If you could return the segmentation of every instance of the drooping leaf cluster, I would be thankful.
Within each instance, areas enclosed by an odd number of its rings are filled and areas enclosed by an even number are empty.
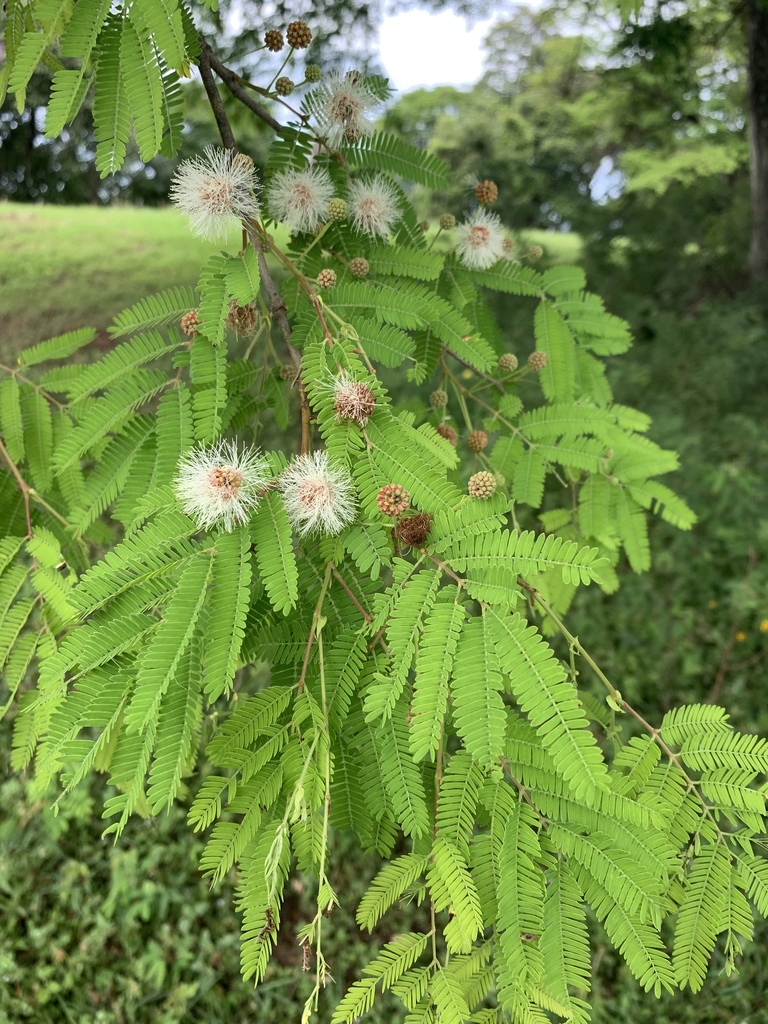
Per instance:
[[[333,1024],[356,1021],[385,990],[400,999],[407,1022],[589,1020],[590,932],[598,921],[645,991],[700,986],[718,941],[731,968],[752,930],[752,914],[768,914],[768,865],[762,856],[768,743],[734,731],[718,706],[679,707],[650,727],[608,680],[609,707],[584,685],[593,661],[560,619],[579,585],[616,590],[621,559],[640,572],[650,566],[649,513],[688,529],[694,515],[659,477],[675,469],[677,457],[648,438],[648,417],[614,402],[602,360],[629,347],[628,329],[587,290],[579,268],[538,270],[509,259],[482,271],[469,269],[420,228],[403,185],[438,186],[447,172],[439,160],[393,137],[375,133],[336,156],[315,154],[344,196],[350,175],[385,174],[397,188],[402,217],[388,242],[373,244],[343,219],[327,225],[319,238],[296,234],[280,257],[289,275],[282,289],[301,370],[290,364],[256,246],[277,251],[267,222],[247,224],[251,239],[240,253],[218,253],[204,265],[196,293],[173,289],[148,298],[116,317],[112,352],[85,364],[70,361],[93,337],[84,330],[30,348],[0,385],[0,665],[16,711],[14,763],[70,790],[93,771],[106,772],[116,794],[106,805],[107,832],[119,836],[134,813],[157,814],[191,788],[190,826],[209,832],[201,869],[215,884],[236,869],[244,977],[260,982],[279,934],[285,884],[297,869],[317,879],[317,915],[295,934],[316,982],[305,1013],[311,1014],[328,973],[321,942],[336,895],[327,849],[330,829],[348,830],[386,861],[357,909],[359,925],[370,930],[402,899],[426,904],[431,926],[387,941],[333,1011]],[[268,489],[249,520],[231,531],[203,530],[181,508],[174,484],[179,459],[194,446],[234,436],[246,443],[284,436],[266,456],[277,479],[286,466],[301,418],[309,441],[350,471],[359,507],[356,521],[334,536],[295,537],[279,492]],[[531,305],[539,363],[510,370],[485,296],[495,288]],[[339,418],[333,383],[342,375],[369,386],[377,404],[365,425]],[[275,142],[271,170],[304,169],[314,141],[309,127],[297,121]],[[230,310],[259,302],[262,324],[251,339],[228,327]],[[380,490],[393,483],[408,491],[411,507],[398,521],[381,513]],[[484,498],[466,487],[478,471],[496,485]],[[316,276],[328,267],[337,273],[334,289],[319,291]],[[416,542],[402,524],[419,514],[427,525]],[[178,322],[194,308],[197,330],[184,334]],[[133,9],[169,14],[176,8],[146,3]],[[204,771],[199,749],[205,716],[208,723]],[[365,278],[349,268],[361,256],[369,263]]]

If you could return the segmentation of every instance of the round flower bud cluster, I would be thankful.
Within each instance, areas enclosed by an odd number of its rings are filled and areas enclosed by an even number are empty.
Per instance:
[[[487,471],[480,471],[472,476],[469,480],[468,485],[468,493],[473,497],[483,499],[487,499],[495,492],[497,485],[496,479],[492,473]]]
[[[282,33],[278,30],[271,29],[265,33],[264,40],[267,49],[273,52],[278,52],[282,50],[284,45],[284,39]]]
[[[285,381],[289,381],[292,383],[297,379],[298,372],[295,366],[291,364],[285,364],[280,367],[279,374],[280,378]]]
[[[436,432],[442,437],[450,443],[453,447],[457,447],[458,437],[458,433],[450,424],[442,423],[436,427]]]
[[[539,260],[543,256],[544,252],[543,248],[539,245],[532,245],[529,250],[528,255],[530,259],[534,261]]]
[[[336,283],[336,272],[332,269],[327,268],[320,271],[317,276],[317,283],[320,288],[328,289],[334,287]]]
[[[503,372],[508,373],[515,371],[518,367],[518,358],[512,353],[505,353],[498,359],[498,366]]]
[[[369,272],[369,263],[364,257],[356,257],[351,260],[349,264],[350,271],[355,277],[362,278],[366,277]]]
[[[410,505],[410,493],[398,484],[390,484],[381,488],[377,496],[377,504],[382,514],[391,517],[396,517],[402,514]]]
[[[294,91],[295,85],[293,81],[286,76],[282,76],[277,79],[274,87],[276,93],[280,96],[287,97]]]
[[[348,212],[348,205],[344,199],[338,198],[333,198],[328,202],[327,212],[328,218],[332,221],[340,221],[346,219]]]
[[[334,395],[334,412],[338,420],[349,420],[364,428],[376,408],[376,399],[372,388],[366,383],[354,380],[343,371],[334,381],[332,387]]]
[[[422,546],[428,535],[431,525],[431,517],[426,513],[422,512],[400,519],[395,529],[395,535],[399,542],[407,546],[416,547]]]
[[[547,365],[548,357],[545,352],[536,350],[529,355],[528,360],[528,364],[531,369],[537,372],[542,370]]]
[[[504,258],[509,259],[514,251],[516,246],[514,239],[510,238],[505,238],[502,243],[502,247]]]
[[[289,465],[280,478],[279,486],[287,513],[293,527],[300,536],[320,532],[335,535],[355,519],[356,505],[352,480],[345,466],[331,462],[326,451],[317,451],[310,455],[299,456]]]
[[[468,435],[466,441],[468,447],[473,451],[478,453],[484,449],[488,444],[488,434],[481,430],[475,430]]]
[[[286,35],[288,43],[293,49],[304,49],[308,47],[312,39],[312,32],[306,23],[302,21],[295,21],[288,24]]]
[[[180,460],[174,483],[174,489],[184,512],[196,521],[198,528],[205,530],[218,526],[229,532],[236,526],[246,521],[270,482],[269,465],[256,448],[240,450],[234,442],[220,441],[212,446],[201,445],[191,449]]]
[[[305,68],[305,81],[313,84],[319,82],[322,76],[322,72],[320,66],[316,64],[308,64]]]
[[[443,214],[439,219],[439,227],[443,230],[449,230],[455,227],[456,219],[454,215],[449,213],[447,214]]]
[[[239,334],[249,337],[255,334],[258,324],[259,316],[257,308],[253,302],[240,307],[234,299],[230,304],[226,321],[228,326]]]
[[[448,395],[443,389],[437,389],[431,393],[429,397],[429,403],[432,408],[437,408],[445,406],[448,400]]]
[[[489,180],[485,180],[477,184],[475,190],[475,194],[479,202],[485,205],[494,203],[498,197],[498,188],[494,181]]]
[[[189,337],[194,337],[197,332],[197,328],[200,322],[199,315],[197,310],[192,310],[182,316],[180,323],[181,330]]]

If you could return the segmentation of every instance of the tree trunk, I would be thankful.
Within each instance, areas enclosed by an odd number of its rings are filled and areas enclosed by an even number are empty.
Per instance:
[[[752,224],[752,233],[749,257],[749,269],[753,281],[768,281],[768,0],[747,0],[746,8],[748,55],[748,98]]]

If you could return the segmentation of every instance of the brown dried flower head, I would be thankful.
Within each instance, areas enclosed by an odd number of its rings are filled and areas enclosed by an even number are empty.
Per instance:
[[[488,434],[481,430],[474,430],[467,437],[467,444],[470,449],[476,453],[482,451],[488,444]]]
[[[180,323],[181,330],[190,337],[194,337],[197,332],[197,328],[200,322],[199,315],[197,310],[192,310],[182,316]]]
[[[396,517],[402,514],[410,505],[410,495],[408,491],[399,484],[390,484],[381,488],[377,496],[377,503],[380,511],[385,515],[391,517]]]
[[[404,545],[414,547],[421,547],[427,539],[431,525],[431,518],[428,513],[421,512],[403,518],[399,520],[395,529],[397,540]]]
[[[453,447],[457,447],[458,437],[458,432],[449,424],[443,423],[436,426],[436,432],[450,443]]]
[[[227,319],[228,326],[239,334],[249,337],[253,335],[257,329],[259,317],[258,311],[254,303],[250,303],[244,306],[239,306],[234,299],[230,303]]]
[[[477,184],[475,190],[475,194],[479,202],[485,205],[494,203],[498,197],[498,188],[494,181],[489,180],[485,180]]]
[[[488,499],[495,491],[497,486],[497,482],[493,474],[487,471],[480,471],[472,476],[469,480],[468,485],[468,493],[473,497],[481,499]]]

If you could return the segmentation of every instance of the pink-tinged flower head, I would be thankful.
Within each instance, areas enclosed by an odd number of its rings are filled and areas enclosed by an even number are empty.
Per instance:
[[[312,454],[297,457],[282,474],[279,484],[286,510],[293,527],[300,536],[320,532],[335,535],[354,520],[356,513],[356,502],[352,480],[345,466],[330,462],[327,452],[319,451]]]
[[[311,106],[317,119],[320,131],[331,148],[338,149],[343,141],[354,145],[364,136],[373,133],[372,118],[381,103],[365,84],[363,77],[359,72],[351,71],[345,74],[335,70],[329,74],[311,96]]]
[[[349,188],[349,211],[355,230],[376,236],[386,237],[393,226],[401,217],[396,189],[383,177],[377,176],[370,181],[354,181]]]
[[[229,532],[237,525],[246,522],[270,481],[269,465],[256,448],[240,450],[235,442],[219,441],[211,446],[200,445],[190,450],[181,458],[174,484],[174,489],[185,513],[195,520],[200,529],[207,530],[217,525]]]
[[[308,168],[301,171],[288,170],[279,172],[269,186],[267,195],[270,214],[277,221],[284,221],[293,232],[314,232],[320,223],[328,218],[328,204],[334,196],[334,186],[327,171],[321,168]]]
[[[483,208],[476,211],[472,218],[455,228],[457,234],[456,251],[464,264],[471,269],[487,269],[504,256],[504,232],[500,219]]]
[[[188,216],[193,233],[208,240],[224,239],[231,229],[243,219],[251,219],[260,215],[256,195],[259,185],[251,158],[220,147],[207,147],[204,156],[181,162],[171,183],[170,199]]]

